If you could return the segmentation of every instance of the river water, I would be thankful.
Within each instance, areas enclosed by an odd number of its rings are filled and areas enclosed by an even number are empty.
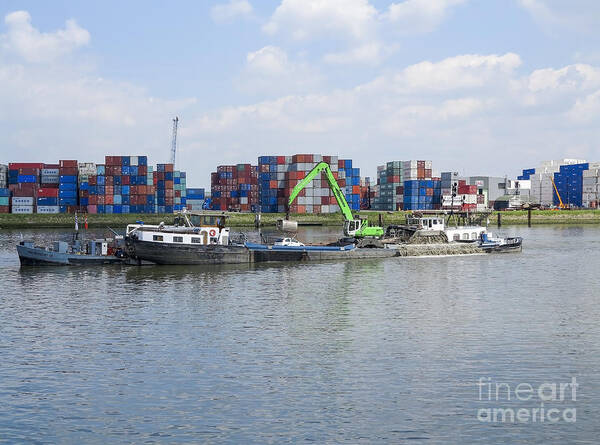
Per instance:
[[[14,246],[20,239],[21,231],[0,231],[1,294],[0,299],[0,442],[75,443],[268,443],[302,442],[327,443],[597,443],[600,431],[600,227],[506,227],[500,233],[525,237],[522,254],[457,257],[398,258],[330,263],[213,267],[74,267],[20,268]],[[70,237],[66,231],[22,231],[23,236],[44,240]],[[303,229],[300,238],[324,240],[339,229]],[[509,410],[524,410],[520,419],[511,420]]]

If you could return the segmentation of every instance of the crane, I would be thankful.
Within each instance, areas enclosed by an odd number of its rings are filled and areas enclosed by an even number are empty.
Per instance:
[[[368,220],[359,218],[355,218],[348,203],[333,174],[328,163],[324,162],[320,162],[296,185],[292,191],[288,200],[288,209],[300,192],[303,189],[318,175],[325,171],[328,184],[335,197],[337,202],[344,217],[344,232],[345,236],[351,236],[356,238],[373,237],[379,237],[383,236],[384,232],[382,227],[370,226]]]
[[[175,166],[176,157],[177,139],[178,122],[179,120],[177,116],[173,119],[172,139],[171,150],[171,163]]]
[[[559,201],[559,207],[560,209],[564,209],[568,207],[563,203],[563,202],[560,194],[558,190],[554,180],[553,175],[550,175],[550,178],[553,185],[554,189]]]

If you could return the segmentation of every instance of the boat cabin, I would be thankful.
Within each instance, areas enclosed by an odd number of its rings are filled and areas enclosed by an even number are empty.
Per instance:
[[[126,237],[134,237],[141,241],[147,241],[157,243],[177,244],[194,246],[205,245],[228,245],[230,232],[226,226],[227,216],[224,212],[187,212],[185,210],[175,214],[174,225],[167,225],[162,222],[158,225],[146,225],[141,222],[128,225],[126,231]]]
[[[420,230],[429,231],[445,231],[445,222],[444,218],[440,217],[432,216],[421,217],[409,216],[407,219],[407,224],[413,226],[418,226]]]

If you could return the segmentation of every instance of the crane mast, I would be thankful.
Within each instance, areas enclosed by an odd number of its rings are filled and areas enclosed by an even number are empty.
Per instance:
[[[178,122],[179,120],[177,116],[173,119],[172,139],[171,150],[171,162],[175,167],[176,156],[177,140]]]

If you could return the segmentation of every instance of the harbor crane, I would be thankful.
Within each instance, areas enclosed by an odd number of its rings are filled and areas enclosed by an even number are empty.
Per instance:
[[[173,119],[172,139],[171,150],[171,158],[170,160],[174,167],[175,166],[176,158],[177,139],[178,123],[179,120],[177,116]]]

